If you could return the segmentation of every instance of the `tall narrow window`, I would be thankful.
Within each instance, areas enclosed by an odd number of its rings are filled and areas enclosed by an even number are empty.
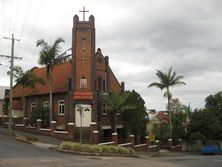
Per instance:
[[[44,101],[43,106],[45,107],[43,108],[49,109],[49,101]]]
[[[102,82],[101,84],[102,80],[101,78],[98,78],[98,90],[101,91],[102,87]]]
[[[107,107],[106,103],[103,103],[102,106],[102,115],[107,115]]]
[[[59,102],[58,100],[58,114],[60,115],[64,115],[65,113],[65,105],[64,100],[60,100]]]
[[[36,106],[36,102],[32,102],[31,105],[31,112],[33,112],[35,110]]]
[[[5,110],[5,105],[3,103],[2,107],[2,111],[4,114]]]
[[[103,82],[103,92],[106,92],[106,84],[105,86],[106,83],[104,79]]]

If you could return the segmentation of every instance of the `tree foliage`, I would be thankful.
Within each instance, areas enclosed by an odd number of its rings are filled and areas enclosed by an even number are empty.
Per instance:
[[[185,77],[181,76],[178,76],[175,71],[172,71],[172,67],[166,72],[162,72],[164,71],[157,70],[156,75],[158,78],[159,82],[154,82],[148,85],[148,87],[156,87],[160,89],[161,91],[164,90],[165,90],[164,97],[167,97],[168,102],[167,104],[169,113],[170,125],[170,139],[172,136],[172,125],[170,107],[170,100],[172,97],[172,95],[170,91],[170,87],[185,85],[185,84],[186,83],[181,80]]]
[[[215,115],[216,116],[218,117],[222,125],[222,93],[221,91],[213,95],[209,95],[205,100],[206,103],[205,106],[208,110],[213,112]]]
[[[26,114],[25,107],[25,101],[24,88],[28,87],[33,88],[35,88],[36,83],[41,83],[39,84],[44,85],[45,83],[43,79],[35,75],[35,74],[32,70],[28,70],[24,72],[22,68],[19,66],[15,66],[12,72],[13,72],[13,76],[15,77],[15,81],[17,85],[21,85],[23,90],[22,96],[23,112],[24,113]],[[9,72],[8,73],[9,76],[11,71]]]
[[[194,139],[199,137],[199,139],[216,140],[222,140],[222,132],[221,123],[214,111],[210,111],[209,109],[197,109],[192,113],[191,113],[189,129],[189,135],[194,138]],[[196,136],[193,134],[198,134],[198,136]],[[193,139],[191,138],[190,138],[191,140]]]
[[[130,97],[130,93],[129,92],[125,92],[121,95],[116,94],[118,93],[112,92],[108,96],[103,99],[104,101],[107,105],[109,112],[110,110],[111,120],[111,127],[113,134],[115,131],[115,133],[117,132],[116,125],[116,114],[119,113],[121,114],[124,110],[130,107],[127,102],[128,102],[128,98]]]
[[[179,112],[174,112],[172,115],[172,122],[173,126],[172,133],[173,131],[172,136],[172,137],[174,140],[181,139],[185,138],[186,134],[186,129],[185,125],[186,127],[187,116],[188,114],[187,113],[182,111],[177,111]]]
[[[49,90],[50,99],[49,101],[49,105],[50,121],[52,121],[52,84],[53,80],[52,75],[52,71],[55,65],[60,63],[64,60],[62,56],[60,55],[59,55],[61,50],[60,43],[64,42],[65,41],[61,38],[57,38],[51,46],[49,43],[48,43],[43,39],[38,40],[36,44],[37,47],[41,47],[41,49],[39,55],[39,59],[38,61],[40,65],[44,65],[46,67],[47,71],[46,73],[47,75]]]
[[[128,133],[135,134],[133,135],[140,136],[144,136],[146,132],[146,128],[148,120],[148,116],[146,112],[145,103],[145,102],[142,98],[137,92],[133,90],[131,93],[131,91],[127,91],[130,95],[128,99],[128,105],[133,106],[134,106],[134,108],[130,108],[125,110],[122,115],[123,119],[124,126]]]
[[[43,124],[48,125],[49,125],[49,108],[47,107],[36,107],[31,114],[31,122],[32,124],[36,124],[37,119],[41,119],[43,123]]]

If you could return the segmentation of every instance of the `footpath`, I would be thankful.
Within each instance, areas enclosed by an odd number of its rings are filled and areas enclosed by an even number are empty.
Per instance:
[[[40,135],[29,133],[25,132],[12,129],[12,135],[16,137],[23,136],[34,137],[32,138],[38,139],[39,142],[33,143],[31,143],[39,147],[45,148],[49,148],[57,146],[63,141],[52,137]],[[9,129],[5,128],[0,127],[0,134],[3,134],[8,135],[8,130]]]

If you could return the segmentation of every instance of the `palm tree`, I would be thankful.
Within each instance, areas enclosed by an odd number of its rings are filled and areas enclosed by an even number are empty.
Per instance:
[[[156,87],[160,89],[161,89],[161,91],[165,89],[167,91],[164,93],[164,97],[167,97],[168,103],[168,111],[169,115],[170,129],[170,139],[172,136],[172,124],[170,108],[170,100],[172,96],[172,95],[169,89],[171,87],[185,85],[185,82],[181,81],[184,77],[182,76],[177,76],[176,72],[174,71],[172,71],[172,67],[167,71],[169,72],[163,72],[159,70],[157,70],[156,74],[159,80],[159,82],[154,82],[148,85],[148,87]]]
[[[52,121],[52,86],[53,80],[52,75],[52,71],[55,65],[61,63],[62,59],[63,60],[61,56],[59,55],[60,51],[60,43],[65,41],[61,38],[57,38],[52,45],[49,44],[43,39],[38,40],[36,44],[37,48],[39,45],[41,48],[39,55],[39,59],[38,61],[40,65],[44,65],[45,66],[47,70],[46,72],[47,76],[47,80],[49,89],[49,101],[50,107],[49,105],[50,122]]]
[[[116,117],[117,113],[121,113],[122,112],[127,108],[130,106],[127,103],[130,95],[131,94],[127,92],[123,93],[125,94],[119,95],[114,92],[112,92],[105,98],[104,99],[105,104],[106,102],[107,107],[110,112],[111,118],[111,125],[112,133],[116,133],[117,132],[116,125]]]
[[[20,66],[15,66],[13,70],[13,74],[15,78],[15,81],[17,85],[21,85],[23,90],[22,99],[23,113],[26,114],[25,107],[25,99],[24,88],[26,87],[35,88],[35,84],[38,83],[42,84],[41,85],[45,84],[44,80],[39,77],[38,77],[34,74],[32,70],[27,70],[25,73]],[[10,71],[7,73],[10,74]]]

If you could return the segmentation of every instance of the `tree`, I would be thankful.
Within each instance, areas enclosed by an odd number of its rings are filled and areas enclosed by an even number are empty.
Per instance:
[[[125,112],[122,113],[123,123],[125,128],[127,132],[135,135],[137,139],[140,136],[144,136],[146,132],[146,128],[148,120],[148,114],[146,113],[145,102],[142,98],[137,92],[133,90],[132,92],[130,91],[126,91],[130,94],[128,99],[127,104],[131,106],[136,106],[133,108],[129,108],[123,111]]]
[[[206,108],[211,111],[214,112],[215,115],[220,119],[221,125],[222,127],[222,93],[221,91],[213,95],[209,95],[205,100],[206,104],[205,105]]]
[[[47,107],[41,106],[40,108],[38,105],[38,108],[37,106],[31,114],[31,124],[36,124],[37,119],[41,119],[44,126],[45,124],[45,126],[49,125],[49,108]]]
[[[189,135],[190,136],[191,136],[195,139],[199,139],[216,140],[221,140],[222,138],[222,133],[221,124],[219,118],[215,115],[214,111],[211,111],[207,109],[201,109],[197,110],[197,108],[195,111],[191,113],[190,120],[190,124],[188,129]],[[195,134],[197,135],[194,135]]]
[[[116,94],[115,92],[111,92],[105,99],[104,97],[104,102],[105,102],[107,106],[109,111],[110,111],[111,119],[111,125],[112,133],[116,133],[117,132],[116,125],[116,114],[118,113],[122,113],[125,109],[129,107],[127,104],[130,94],[129,92],[125,92],[121,95]]]
[[[170,104],[171,112],[175,113],[178,112],[183,112],[184,113],[189,111],[189,107],[181,103],[179,99],[177,98],[173,98],[171,99],[170,100]],[[168,105],[167,106],[166,104],[167,108],[169,108]]]
[[[159,70],[157,70],[156,74],[159,80],[159,82],[154,82],[148,85],[148,87],[156,87],[160,89],[162,92],[162,90],[166,90],[165,94],[164,92],[164,97],[167,97],[168,103],[168,110],[170,122],[170,138],[172,138],[172,125],[171,114],[170,109],[171,111],[170,104],[170,100],[172,96],[171,92],[170,91],[170,87],[185,85],[185,82],[181,81],[184,77],[182,76],[177,76],[176,72],[174,71],[172,71],[172,67],[167,71],[169,72],[163,72]]]
[[[15,81],[17,85],[21,85],[23,90],[22,96],[23,112],[25,114],[26,114],[25,107],[25,98],[24,91],[25,87],[35,88],[35,84],[38,83],[42,84],[41,85],[45,84],[44,80],[42,78],[38,77],[34,74],[32,70],[28,70],[24,72],[20,66],[15,66],[13,70],[13,74],[15,78]],[[7,73],[10,74],[10,72]]]
[[[38,61],[40,65],[44,65],[46,68],[47,79],[49,90],[49,107],[50,123],[52,120],[52,86],[53,80],[52,75],[52,71],[55,65],[61,63],[63,59],[59,54],[60,52],[60,43],[64,42],[65,41],[61,38],[57,38],[52,45],[49,44],[43,39],[38,40],[36,44],[37,48],[39,45],[41,48],[39,55],[39,59]]]
[[[172,129],[173,127],[172,134],[172,138],[175,140],[181,139],[185,138],[186,134],[186,129],[185,131],[186,127],[187,115],[188,113],[187,112],[179,111],[178,112],[172,113],[172,126],[173,124]]]

